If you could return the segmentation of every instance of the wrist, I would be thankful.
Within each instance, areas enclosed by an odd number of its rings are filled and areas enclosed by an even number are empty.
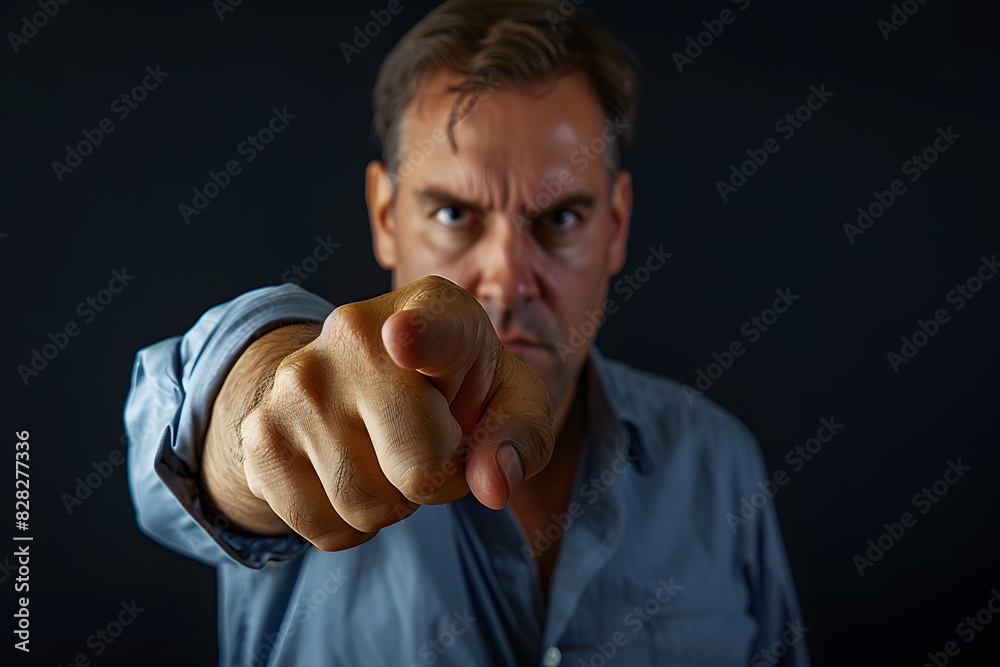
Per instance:
[[[271,510],[269,504],[249,491],[243,466],[243,447],[241,425],[268,397],[276,370],[285,357],[303,347],[316,338],[322,329],[322,324],[307,323],[284,326],[263,336],[248,347],[228,374],[213,406],[201,454],[198,474],[203,506],[207,512],[224,519],[219,523],[241,530],[264,535],[284,534],[290,532],[288,526]]]

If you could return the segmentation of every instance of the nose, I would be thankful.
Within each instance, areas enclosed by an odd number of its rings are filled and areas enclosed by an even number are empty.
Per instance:
[[[515,216],[503,216],[490,225],[490,231],[480,242],[480,251],[477,258],[479,263],[480,275],[475,296],[484,304],[503,311],[511,310],[521,302],[537,298],[541,291],[533,268],[536,245],[529,226],[519,223]]]

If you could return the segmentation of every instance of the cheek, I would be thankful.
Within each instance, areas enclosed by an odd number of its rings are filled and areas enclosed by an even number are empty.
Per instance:
[[[565,293],[574,295],[573,299],[581,303],[589,303],[592,296],[601,290],[601,286],[608,282],[607,270],[609,249],[606,242],[601,242],[602,230],[594,230],[589,237],[573,247],[567,249],[563,252],[557,252],[546,258],[547,264],[551,267],[554,280],[558,281]]]
[[[401,286],[432,273],[439,273],[440,259],[421,231],[423,227],[413,217],[416,213],[399,203],[396,211],[397,237],[397,255],[396,280],[397,286]]]
[[[608,289],[608,279],[604,271],[603,254],[574,266],[554,265],[550,267],[545,276],[547,300],[558,318],[564,331],[579,326],[581,321],[587,319],[587,313],[603,307]]]
[[[470,268],[476,265],[470,253],[461,254],[449,253],[436,246],[425,234],[426,230],[421,231],[422,225],[404,223],[400,225],[396,282],[398,287],[431,274],[442,276],[467,289],[472,279]]]

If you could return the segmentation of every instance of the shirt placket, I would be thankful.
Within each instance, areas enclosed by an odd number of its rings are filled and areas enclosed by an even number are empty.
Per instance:
[[[572,623],[581,597],[617,549],[623,535],[626,517],[625,504],[617,483],[605,486],[600,483],[601,473],[613,470],[612,465],[618,457],[626,456],[628,443],[624,433],[610,428],[604,423],[605,428],[596,429],[583,449],[589,463],[582,468],[575,484],[570,504],[577,503],[582,507],[582,512],[570,525],[561,538],[560,551],[554,571],[542,640],[541,666],[556,667],[562,662],[558,645],[568,626]],[[593,488],[601,489],[593,502],[588,501],[581,492],[585,484],[592,484]],[[603,628],[593,628],[590,634],[602,632]]]

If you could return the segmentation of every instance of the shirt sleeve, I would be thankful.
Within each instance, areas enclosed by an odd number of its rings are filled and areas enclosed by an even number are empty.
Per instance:
[[[749,531],[747,566],[751,591],[751,606],[759,624],[759,630],[750,667],[808,667],[810,663],[806,640],[808,629],[802,616],[785,550],[774,503],[776,496],[759,511],[753,522],[755,530]],[[754,482],[769,479],[757,442],[752,438],[753,461],[752,465]],[[759,490],[756,485],[751,488],[755,491]]]
[[[206,312],[186,334],[166,339],[137,352],[123,418],[128,442],[128,479],[138,523],[143,532],[166,547],[210,565],[236,562],[252,568],[261,568],[270,560],[286,560],[308,549],[309,543],[297,534],[275,537],[253,536],[230,530],[225,517],[213,517],[204,511],[197,482],[200,454],[212,406],[226,376],[244,350],[255,340],[279,327],[297,323],[322,322],[334,307],[328,301],[298,286],[289,284],[251,291]]]

